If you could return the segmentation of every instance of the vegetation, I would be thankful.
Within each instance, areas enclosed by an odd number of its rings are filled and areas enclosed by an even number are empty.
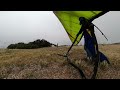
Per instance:
[[[69,47],[70,46],[59,46],[58,48],[54,47],[50,47],[37,49],[0,49],[0,79],[81,79],[79,72],[69,64],[68,63],[65,58],[58,55],[56,54],[65,54],[67,51]],[[111,63],[110,67],[109,65],[105,63],[101,63],[99,66],[99,67],[97,75],[97,79],[120,79],[120,45],[100,45],[99,48],[109,59]],[[82,68],[82,69],[85,73],[88,79],[91,76],[93,68],[93,65],[86,59],[86,55],[83,46],[74,46],[70,53],[70,57],[72,62],[76,64],[77,66]]]
[[[51,43],[43,39],[42,40],[38,39],[39,40],[36,40],[32,42],[30,42],[26,44],[22,42],[16,43],[18,44],[11,44],[6,48],[11,49],[32,49],[46,47],[51,47],[53,45]]]

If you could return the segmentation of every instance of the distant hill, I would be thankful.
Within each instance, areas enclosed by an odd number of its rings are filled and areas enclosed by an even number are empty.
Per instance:
[[[20,42],[15,44],[11,44],[6,48],[11,49],[33,49],[45,47],[51,47],[52,45],[56,46],[56,45],[51,43],[46,40],[42,39],[43,40],[38,39],[32,42],[27,43],[27,44],[23,42]]]
[[[118,43],[112,43],[115,44],[120,44],[120,42],[116,42]]]

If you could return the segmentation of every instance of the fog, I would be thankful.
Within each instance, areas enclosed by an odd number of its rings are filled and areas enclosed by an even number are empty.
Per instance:
[[[0,11],[0,48],[6,48],[9,44],[14,43],[22,42],[27,43],[33,41],[37,39],[44,39],[52,43],[60,45],[70,45],[72,44],[65,30],[62,25],[52,11]],[[120,12],[118,11],[111,11],[93,21],[94,24],[100,28],[102,32],[106,35],[109,40],[110,41],[106,41],[105,39],[97,29],[95,29],[97,38],[99,43],[113,43],[120,42],[119,38],[120,38],[120,17]],[[82,43],[83,45],[83,39],[80,43],[80,44]]]

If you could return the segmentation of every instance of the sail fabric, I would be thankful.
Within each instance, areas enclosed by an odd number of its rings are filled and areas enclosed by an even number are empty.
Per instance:
[[[92,37],[90,32],[86,30],[84,32],[84,48],[87,54],[87,57],[91,58],[93,61],[93,57],[94,59],[97,53],[96,52],[96,44],[94,42],[94,37]],[[99,51],[100,62],[107,61],[108,64],[110,64],[109,60],[108,59],[103,53]]]
[[[103,11],[53,11],[54,13],[57,17],[65,29],[72,43],[73,43],[75,39],[77,34],[81,28],[80,21],[79,22],[79,17],[84,17],[89,20],[93,20],[102,15],[101,13],[103,13]],[[80,41],[83,35],[82,36],[82,32],[77,39],[75,43],[76,46]]]

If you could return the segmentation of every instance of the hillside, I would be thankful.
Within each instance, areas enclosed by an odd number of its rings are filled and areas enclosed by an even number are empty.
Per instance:
[[[38,39],[36,40],[32,42],[27,43],[21,42],[15,44],[11,44],[6,48],[11,49],[34,49],[46,47],[52,47],[50,46],[55,45],[43,39],[42,40]]]
[[[68,64],[65,58],[57,55],[58,53],[61,54],[65,54],[68,49],[68,47],[66,46],[62,46],[60,47],[49,47],[37,49],[12,49],[0,49],[0,79],[79,79],[81,78],[78,71],[75,68]],[[120,45],[101,45],[100,47],[100,51],[101,51],[110,59],[111,65],[112,66],[108,66],[106,63],[102,63],[99,68],[97,76],[97,79],[120,79]],[[83,46],[74,46],[71,52],[70,53],[70,57],[75,64],[82,68],[87,76],[88,77],[92,76],[91,75],[92,69],[93,68],[90,62],[86,61],[85,57],[85,53],[83,49]]]

